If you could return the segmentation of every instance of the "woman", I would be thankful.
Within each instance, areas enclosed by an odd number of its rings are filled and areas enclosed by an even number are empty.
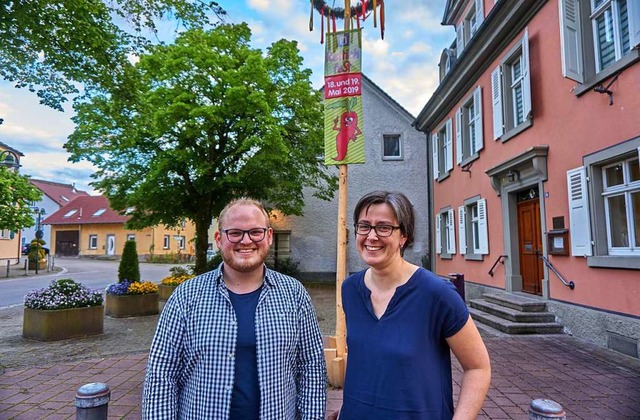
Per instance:
[[[414,214],[412,205],[403,193],[376,191],[361,197],[354,210],[356,245],[360,255],[369,268],[348,277],[342,285],[342,299],[347,329],[348,359],[340,420],[379,419],[410,420],[417,419],[473,419],[480,411],[490,383],[490,364],[487,351],[465,304],[452,284],[403,259],[403,251],[414,239]],[[455,411],[453,406],[450,349],[459,361],[464,371],[460,393]]]

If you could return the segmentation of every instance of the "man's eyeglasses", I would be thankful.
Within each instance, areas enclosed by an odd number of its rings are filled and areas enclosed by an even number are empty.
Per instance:
[[[378,237],[388,237],[392,235],[394,230],[399,229],[401,226],[385,225],[383,224],[374,226],[364,223],[355,223],[355,233],[361,235],[368,235],[373,228]]]
[[[238,229],[228,229],[222,230],[226,235],[228,240],[233,243],[237,243],[241,242],[244,238],[245,234],[248,234],[249,238],[252,242],[259,242],[263,240],[268,229],[269,228],[254,228],[246,230]]]

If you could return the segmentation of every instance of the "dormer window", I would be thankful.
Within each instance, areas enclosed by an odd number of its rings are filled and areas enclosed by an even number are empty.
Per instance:
[[[106,208],[102,208],[98,210],[93,214],[93,217],[97,217],[102,215],[106,210]]]
[[[63,217],[66,218],[73,216],[73,215],[78,212],[77,211],[76,209],[72,210],[66,213]]]
[[[466,46],[477,31],[484,20],[484,15],[483,0],[474,0],[471,6],[456,27],[456,42],[457,56],[459,57],[461,53]]]

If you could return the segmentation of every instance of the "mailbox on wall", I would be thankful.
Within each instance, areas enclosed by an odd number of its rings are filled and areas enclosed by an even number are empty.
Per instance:
[[[566,229],[555,229],[547,232],[547,238],[548,242],[547,247],[549,255],[569,255],[568,230]]]

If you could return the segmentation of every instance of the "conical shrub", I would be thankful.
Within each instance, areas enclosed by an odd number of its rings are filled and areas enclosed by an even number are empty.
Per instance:
[[[127,240],[125,244],[123,252],[118,271],[118,283],[127,280],[131,283],[140,281],[140,277],[139,262],[136,247],[136,242],[132,240]]]

